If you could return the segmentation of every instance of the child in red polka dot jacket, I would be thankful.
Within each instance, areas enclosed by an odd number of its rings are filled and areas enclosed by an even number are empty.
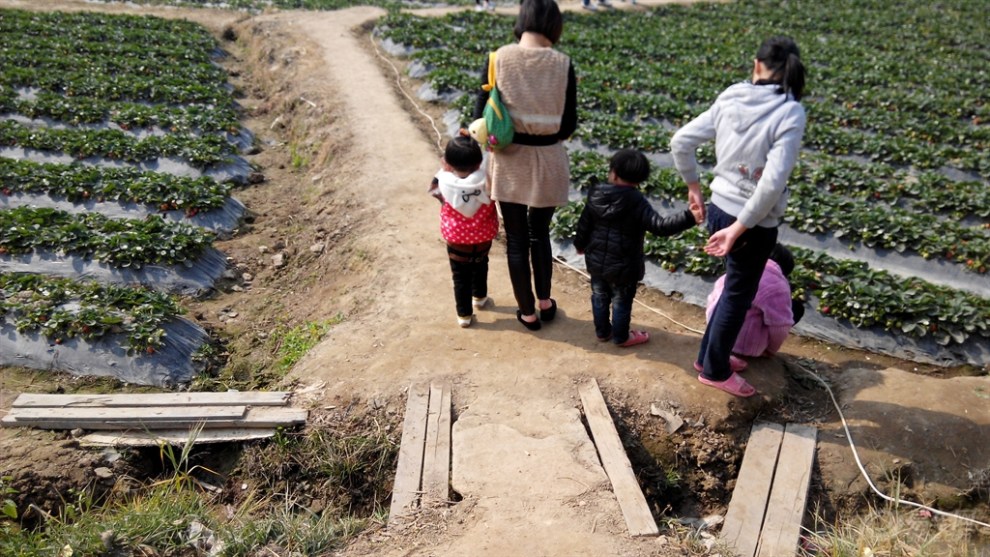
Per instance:
[[[486,171],[482,166],[483,155],[479,144],[463,132],[450,140],[446,146],[441,162],[442,169],[433,178],[429,193],[442,202],[440,213],[441,234],[446,242],[452,277],[458,324],[462,327],[470,327],[474,318],[473,310],[483,308],[492,302],[487,296],[488,254],[499,227],[497,212],[489,194]]]

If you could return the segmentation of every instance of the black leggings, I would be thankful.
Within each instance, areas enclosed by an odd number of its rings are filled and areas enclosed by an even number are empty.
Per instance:
[[[532,315],[536,313],[536,300],[551,298],[552,254],[549,231],[555,207],[534,208],[521,204],[506,202],[499,202],[506,236],[508,269],[510,278],[518,308],[525,315]],[[535,298],[533,291],[535,285]]]
[[[459,317],[467,317],[473,314],[472,298],[486,298],[488,291],[488,278],[489,252],[492,242],[488,241],[481,244],[452,244],[448,243],[447,248],[452,276],[456,310]]]

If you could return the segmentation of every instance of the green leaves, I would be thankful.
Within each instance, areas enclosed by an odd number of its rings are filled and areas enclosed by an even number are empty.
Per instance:
[[[0,273],[0,315],[10,318],[19,332],[38,332],[57,344],[76,337],[92,340],[114,332],[126,335],[129,352],[152,353],[163,345],[165,336],[161,327],[164,322],[183,313],[175,297],[143,288],[103,285],[93,282],[44,277],[40,275]]]
[[[66,153],[78,159],[96,156],[136,163],[143,162],[162,157],[176,157],[186,160],[193,166],[202,168],[225,161],[235,150],[234,146],[221,137],[171,134],[162,136],[150,136],[144,139],[138,139],[119,130],[109,130],[32,128],[10,120],[0,121],[0,146],[10,146]]]
[[[23,193],[61,197],[73,202],[81,203],[89,201],[98,202],[112,201],[141,203],[154,206],[159,210],[183,210],[189,212],[206,211],[222,207],[233,186],[229,183],[219,183],[207,176],[196,179],[140,170],[133,167],[105,168],[76,164],[39,163],[0,158],[0,182],[3,186],[0,195]]]
[[[84,258],[90,258],[121,268],[140,268],[146,264],[180,265],[191,266],[193,260],[212,243],[212,234],[188,224],[169,222],[154,214],[143,220],[129,219],[112,219],[97,213],[75,215],[54,209],[22,207],[0,212],[0,255],[29,253],[37,249],[68,253]]]

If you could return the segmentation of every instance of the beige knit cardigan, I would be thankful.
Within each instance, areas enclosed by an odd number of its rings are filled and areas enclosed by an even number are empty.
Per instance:
[[[511,44],[498,48],[496,62],[496,85],[512,119],[516,132],[538,135],[552,135],[558,133],[564,109],[570,60],[568,56],[550,48],[529,48]],[[567,204],[569,184],[569,165],[566,151],[561,141],[549,146],[529,146],[514,144],[494,153],[490,159],[489,173],[492,185],[492,198],[498,201],[517,203],[533,207],[558,207]]]

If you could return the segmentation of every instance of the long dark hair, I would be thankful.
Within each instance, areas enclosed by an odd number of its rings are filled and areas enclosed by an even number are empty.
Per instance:
[[[519,40],[524,32],[533,32],[543,35],[554,45],[558,42],[562,33],[563,25],[563,18],[555,0],[522,0],[514,29],[514,35]]]
[[[756,59],[763,63],[773,74],[774,81],[781,84],[781,93],[790,93],[795,100],[801,100],[805,83],[805,68],[800,59],[800,52],[798,46],[792,38],[785,36],[775,36],[764,41],[757,52]]]

